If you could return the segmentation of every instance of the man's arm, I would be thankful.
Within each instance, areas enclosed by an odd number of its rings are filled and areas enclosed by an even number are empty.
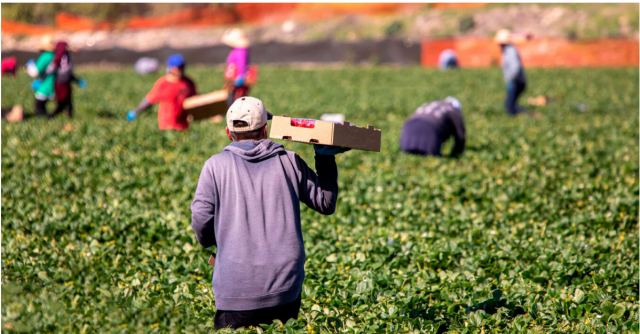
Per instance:
[[[338,173],[334,155],[322,155],[316,154],[315,159],[315,163],[317,174],[307,166],[307,164],[297,155],[295,155],[296,163],[299,172],[301,176],[299,184],[299,197],[301,201],[314,210],[322,214],[329,215],[335,211],[338,194]]]
[[[466,138],[466,132],[462,112],[457,109],[453,108],[449,113],[449,119],[452,121],[454,130],[454,145],[452,149],[450,154],[452,157],[456,157],[462,154],[465,148]]]
[[[192,217],[192,221],[191,226],[200,244],[206,248],[216,245],[214,223],[215,214],[216,192],[212,173],[205,164],[201,172],[193,201],[191,205]]]
[[[139,103],[137,107],[132,110],[133,111],[137,114],[147,109],[152,106],[152,102],[151,104],[146,98],[143,98],[141,102]]]
[[[127,120],[131,121],[135,120],[139,114],[143,111],[148,109],[154,104],[159,102],[161,90],[162,90],[161,84],[162,80],[156,81],[151,89],[138,105],[137,107],[133,109],[128,111],[127,116]]]
[[[136,108],[129,110],[126,115],[128,122],[135,121],[139,114],[143,111],[149,108],[152,104],[145,97],[139,104]]]
[[[52,54],[42,53],[37,59],[35,63],[36,68],[38,72],[38,76],[43,77],[47,74],[46,72],[49,65],[53,60],[53,56]]]

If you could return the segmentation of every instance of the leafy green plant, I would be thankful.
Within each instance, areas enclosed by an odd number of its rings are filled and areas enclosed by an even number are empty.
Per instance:
[[[324,112],[344,113],[349,121],[361,125],[371,124],[383,129],[382,153],[352,151],[338,157],[340,192],[336,214],[324,217],[303,208],[302,216],[307,262],[301,314],[297,320],[239,332],[403,332],[635,332],[638,327],[638,69],[530,70],[527,96],[550,95],[553,103],[535,109],[542,117],[506,117],[502,105],[504,89],[499,69],[471,69],[447,73],[415,67],[332,68],[307,70],[262,66],[260,82],[251,93],[263,99],[273,113],[317,118]],[[136,76],[131,70],[105,71],[78,69],[91,85],[75,92],[77,118],[70,122],[62,117],[52,121],[29,119],[22,123],[2,123],[2,332],[211,332],[214,309],[208,253],[200,248],[191,232],[189,206],[203,162],[228,144],[222,123],[198,122],[186,133],[158,132],[155,113],[147,113],[134,123],[127,123],[123,115],[151,88],[154,78]],[[398,143],[401,124],[422,102],[454,95],[462,101],[468,135],[467,152],[458,160],[414,157],[399,152]],[[27,76],[2,79],[2,108],[22,103],[29,113],[33,104]],[[222,86],[221,68],[195,67],[187,69],[203,92]],[[314,151],[307,144],[283,143],[312,164]],[[576,108],[577,104],[589,105],[583,113]]]

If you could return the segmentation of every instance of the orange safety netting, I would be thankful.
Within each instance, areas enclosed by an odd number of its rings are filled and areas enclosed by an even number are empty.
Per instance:
[[[288,19],[294,19],[306,21],[315,21],[327,19],[337,16],[352,14],[375,15],[391,14],[402,10],[418,8],[424,4],[410,4],[376,3],[369,4],[355,3],[328,3],[324,4],[310,3],[243,3],[230,6],[186,7],[168,14],[153,16],[136,16],[124,21],[113,22],[97,21],[90,18],[64,12],[57,13],[53,27],[3,20],[1,33],[10,34],[33,35],[50,33],[56,30],[71,31],[100,30],[108,30],[117,27],[124,27],[134,29],[141,29],[184,26],[215,26],[239,23],[272,23],[282,22]]]
[[[231,9],[219,7],[206,7],[202,8],[196,7],[189,7],[184,9],[179,10],[172,13],[153,17],[132,17],[125,25],[126,27],[136,29],[158,28],[176,26],[215,26],[232,24],[237,22],[236,16]]]
[[[64,12],[61,12],[56,15],[55,20],[55,25],[56,29],[66,31],[72,31],[95,30],[104,30],[111,29],[112,25],[107,22],[98,22],[92,19]]]
[[[40,35],[49,34],[54,32],[54,28],[49,26],[28,24],[3,19],[1,24],[2,34],[29,35]]]
[[[241,21],[252,23],[279,22],[289,19],[308,21],[316,21],[323,20],[338,16],[351,14],[376,15],[392,14],[403,10],[419,8],[425,4],[387,3],[371,3],[367,4],[361,3],[274,3],[270,4],[248,3],[244,3],[235,5],[235,9],[239,16]]]
[[[602,39],[583,42],[578,42],[557,38],[542,38],[516,43],[519,52],[525,67],[564,67],[639,66],[639,43],[637,39]],[[455,50],[461,67],[486,67],[500,64],[500,52],[499,48],[492,39],[482,38],[463,38],[459,39],[430,40],[422,42],[421,62],[424,67],[437,67],[439,54],[446,49]]]

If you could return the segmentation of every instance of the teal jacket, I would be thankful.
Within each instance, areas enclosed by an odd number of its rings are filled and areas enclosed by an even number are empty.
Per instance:
[[[51,99],[55,97],[55,73],[46,74],[49,64],[54,60],[54,53],[51,51],[44,51],[40,55],[36,61],[36,68],[38,69],[38,73],[39,77],[42,81],[38,88],[35,90],[36,97]]]

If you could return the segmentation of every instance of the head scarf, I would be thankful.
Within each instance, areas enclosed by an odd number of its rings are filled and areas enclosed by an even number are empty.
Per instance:
[[[54,55],[53,64],[57,67],[59,67],[62,59],[65,55],[69,56],[68,53],[68,43],[63,41],[60,41],[56,43],[54,50]]]

